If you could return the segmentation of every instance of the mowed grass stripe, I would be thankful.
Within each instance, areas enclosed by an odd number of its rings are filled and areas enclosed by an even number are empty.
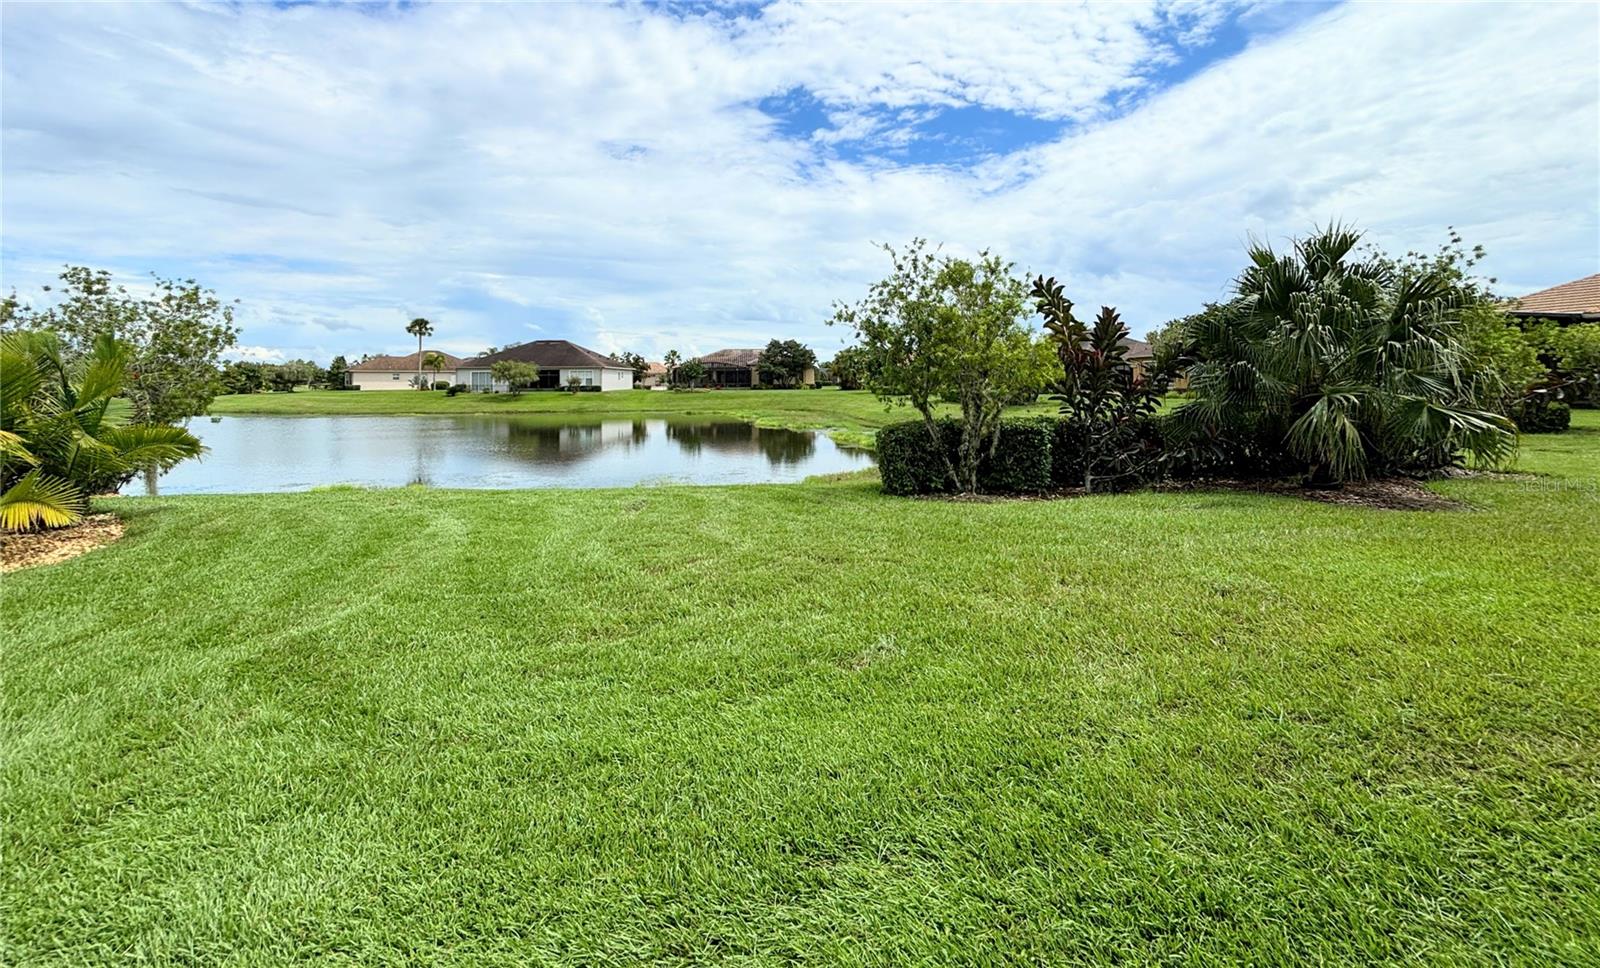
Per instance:
[[[68,564],[7,575],[0,610],[6,642],[4,908],[7,961],[22,963],[343,961],[435,963],[1062,963],[1076,960],[1586,962],[1600,937],[1600,724],[1600,555],[1600,424],[1585,412],[1572,435],[1525,440],[1523,465],[1548,476],[1450,480],[1433,486],[1472,509],[1445,513],[1340,509],[1282,497],[1203,492],[968,504],[883,498],[869,481],[754,487],[502,492],[336,490],[298,495],[118,499],[130,537]]]

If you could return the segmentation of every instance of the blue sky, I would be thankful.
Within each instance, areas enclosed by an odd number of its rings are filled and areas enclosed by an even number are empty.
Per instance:
[[[1507,294],[1529,291],[1600,270],[1600,7],[1586,4],[1378,4],[806,5],[780,2],[762,5],[3,5],[0,40],[0,276],[32,299],[64,262],[105,267],[135,283],[147,272],[197,278],[238,302],[245,354],[263,359],[405,351],[410,317],[433,318],[439,347],[465,354],[518,339],[563,337],[607,351],[698,352],[795,336],[829,356],[849,335],[824,325],[833,301],[856,299],[887,264],[872,244],[927,236],[959,254],[994,248],[1028,271],[1059,275],[1080,305],[1116,304],[1138,333],[1223,295],[1251,236],[1275,240],[1333,219],[1356,223],[1387,248],[1435,247],[1450,224],[1491,251],[1487,268]]]

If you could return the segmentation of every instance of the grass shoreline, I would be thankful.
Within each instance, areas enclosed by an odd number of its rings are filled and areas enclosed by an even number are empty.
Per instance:
[[[212,415],[394,415],[417,416],[440,415],[530,415],[602,417],[659,416],[722,417],[768,428],[826,432],[837,444],[872,450],[876,430],[890,423],[915,417],[915,412],[905,407],[890,407],[866,391],[843,391],[831,388],[780,390],[623,391],[600,393],[529,392],[515,396],[508,394],[461,394],[449,398],[439,391],[305,391],[222,396],[215,399],[209,411]],[[1047,401],[1015,410],[1019,413],[1054,413],[1057,406]]]
[[[115,499],[128,536],[79,560],[6,575],[0,621],[5,643],[0,909],[8,963],[348,961],[407,964],[1208,963],[1593,961],[1600,923],[1600,648],[1600,415],[1583,413],[1569,434],[1524,439],[1520,474],[1439,480],[1427,486],[1471,511],[1374,511],[1243,492],[1193,491],[978,503],[890,499],[861,477],[783,485],[503,491],[401,489]]]

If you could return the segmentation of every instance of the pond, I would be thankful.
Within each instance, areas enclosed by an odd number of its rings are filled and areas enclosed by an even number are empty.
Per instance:
[[[823,433],[760,428],[743,422],[656,417],[574,419],[567,416],[337,416],[319,417],[229,416],[216,423],[200,417],[189,427],[209,449],[201,459],[185,462],[159,478],[154,492],[164,494],[296,491],[340,483],[379,487],[418,484],[454,488],[612,487],[662,483],[714,484],[795,482],[809,476],[871,467],[871,454],[838,446]],[[123,494],[151,494],[142,476],[123,488]]]

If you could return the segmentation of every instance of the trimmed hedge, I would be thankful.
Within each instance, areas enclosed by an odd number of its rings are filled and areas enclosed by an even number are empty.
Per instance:
[[[1571,407],[1565,403],[1552,401],[1526,401],[1513,408],[1511,416],[1519,431],[1529,434],[1561,433],[1569,430],[1571,419]]]
[[[1003,418],[1000,428],[999,441],[992,456],[984,453],[978,468],[978,486],[981,493],[1038,493],[1051,490],[1056,419],[1048,417]],[[897,495],[947,494],[953,490],[945,472],[945,467],[922,419],[890,425],[878,431],[876,441],[879,469],[884,492]],[[957,461],[962,425],[952,417],[934,421],[940,444],[952,463]]]

